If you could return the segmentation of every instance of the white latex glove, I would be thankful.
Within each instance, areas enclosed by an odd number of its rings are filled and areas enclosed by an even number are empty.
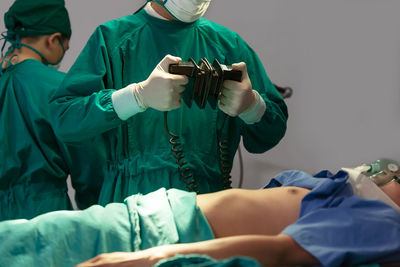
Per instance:
[[[242,62],[231,65],[233,70],[242,70],[242,81],[240,82],[229,80],[224,81],[222,86],[219,100],[218,105],[222,111],[230,116],[234,117],[250,109],[256,102],[256,96],[253,91],[250,79],[247,72],[247,68],[245,62]]]
[[[180,62],[182,58],[166,55],[159,63],[146,80],[139,83],[133,89],[137,101],[140,107],[144,109],[150,107],[162,111],[167,111],[179,108],[182,104],[181,100],[182,96],[181,93],[185,90],[185,86],[188,82],[188,77],[184,75],[169,74],[168,70],[169,64]]]

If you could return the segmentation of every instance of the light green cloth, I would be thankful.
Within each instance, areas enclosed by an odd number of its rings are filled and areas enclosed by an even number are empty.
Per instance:
[[[208,240],[214,238],[212,231],[205,217],[196,204],[196,194],[172,189],[168,191],[160,189],[147,195],[134,195],[126,199],[124,203],[113,203],[104,207],[96,205],[82,211],[58,211],[45,214],[30,220],[5,221],[0,223],[0,267],[31,267],[43,266],[50,267],[63,267],[72,266],[96,256],[101,253],[120,251],[134,251],[160,245],[184,242],[192,242]]]
[[[143,10],[136,14],[114,20],[99,26],[91,37],[53,99],[52,104],[56,134],[65,142],[98,139],[96,147],[97,154],[106,156],[97,160],[102,166],[104,181],[99,203],[120,202],[129,194],[151,192],[161,187],[187,189],[175,162],[164,123],[164,113],[150,108],[124,121],[120,120],[114,109],[111,98],[112,93],[132,83],[145,80],[160,61],[167,54],[181,57],[186,62],[191,56],[197,63],[203,56],[212,62],[215,58],[223,64],[229,65],[242,61],[246,62],[253,88],[258,91],[266,103],[267,109],[260,122],[248,126],[238,117],[227,119],[221,139],[229,141],[229,155],[228,160],[231,164],[242,136],[246,150],[252,153],[262,153],[274,147],[282,138],[286,130],[287,112],[285,103],[267,76],[263,66],[256,54],[240,36],[225,28],[203,18],[189,24],[176,21],[166,21],[152,17]],[[190,108],[184,103],[181,108],[168,112],[168,125],[170,130],[179,136],[185,158],[196,180],[201,193],[212,192],[223,189],[220,167],[217,140],[217,129],[221,128],[224,114],[217,109],[213,110],[208,104],[205,109],[199,109],[195,104]]]
[[[68,13],[65,7],[64,0],[16,0],[5,14],[4,17],[4,22],[5,26],[9,31],[17,34],[21,37],[30,36],[28,37],[47,35],[59,32],[68,37],[71,37],[71,27]]]

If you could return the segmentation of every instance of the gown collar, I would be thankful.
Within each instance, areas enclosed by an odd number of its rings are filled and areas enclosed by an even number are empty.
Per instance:
[[[150,26],[166,29],[177,30],[195,27],[200,23],[198,22],[204,18],[201,18],[193,22],[189,23],[178,21],[165,20],[160,18],[155,17],[147,13],[145,9],[142,9],[141,11],[136,14],[140,16],[150,24],[152,25]]]

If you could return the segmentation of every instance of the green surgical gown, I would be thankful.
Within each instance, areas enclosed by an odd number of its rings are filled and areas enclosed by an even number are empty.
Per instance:
[[[260,122],[248,126],[238,117],[228,119],[224,124],[222,139],[229,142],[229,160],[231,164],[242,135],[245,148],[252,153],[263,153],[277,144],[286,132],[287,107],[267,76],[262,64],[256,54],[238,34],[203,18],[189,24],[176,21],[166,21],[150,16],[143,9],[139,13],[105,23],[97,28],[69,72],[52,100],[52,114],[56,117],[55,131],[65,143],[97,139],[97,153],[105,156],[96,162],[101,162],[104,180],[99,200],[100,204],[123,200],[126,196],[136,193],[148,193],[161,187],[187,189],[179,173],[164,124],[164,113],[150,108],[144,112],[139,113],[124,121],[119,119],[113,107],[111,96],[114,91],[133,83],[145,80],[161,59],[167,54],[181,57],[185,61],[192,57],[197,63],[204,56],[211,62],[216,58],[223,64],[229,65],[242,61],[246,63],[253,88],[257,90],[266,102],[266,111]],[[193,173],[201,193],[223,190],[217,145],[217,131],[223,124],[223,113],[217,109],[213,110],[208,104],[205,109],[199,109],[195,104],[190,108],[185,103],[178,109],[168,112],[168,124],[170,131],[178,135],[185,156],[184,160]]]
[[[76,191],[76,202],[80,208],[85,208],[97,202],[100,186],[96,183],[91,184],[87,183],[87,177],[96,177],[101,184],[101,175],[97,174],[96,162],[91,162],[92,168],[87,168],[87,165],[80,163],[88,163],[95,152],[91,147],[92,143],[75,144],[71,146],[66,146],[56,138],[50,122],[49,102],[50,98],[66,74],[46,66],[37,60],[29,59],[2,70],[0,77],[0,141],[1,145],[0,154],[0,220],[23,218],[30,218],[49,211],[68,209],[72,208],[67,192],[66,180],[69,173],[74,179],[74,184]],[[84,176],[85,183],[80,182]],[[102,157],[97,153],[95,157]]]
[[[52,129],[49,117],[49,107],[48,103],[51,95],[61,82],[65,74],[48,67],[37,60],[30,59],[4,69],[0,76],[0,138],[1,142],[0,157],[0,220],[20,218],[30,218],[49,211],[64,209],[71,209],[71,204],[67,194],[67,188],[66,181],[68,173],[68,166],[66,156],[66,150],[56,138]]]

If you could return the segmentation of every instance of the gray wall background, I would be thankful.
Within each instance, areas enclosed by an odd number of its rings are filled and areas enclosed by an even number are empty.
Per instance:
[[[398,145],[400,137],[400,27],[400,0],[254,0],[250,1],[234,0],[214,0],[205,16],[206,17],[239,33],[257,52],[271,80],[280,85],[293,87],[294,95],[287,101],[290,117],[289,117],[287,134],[278,146],[264,154],[254,155],[249,154],[242,149],[244,161],[244,188],[257,188],[265,184],[266,180],[282,170],[291,169],[298,169],[313,173],[323,169],[335,171],[342,166],[352,166],[373,161],[380,157],[389,157],[400,162],[400,151]],[[130,14],[143,4],[144,0],[139,1],[125,0],[112,1],[102,0],[66,0],[72,23],[73,34],[70,49],[67,53],[61,68],[67,72],[97,25],[111,19]],[[13,1],[9,0],[1,0],[0,14],[4,14]],[[233,174],[235,186],[239,175],[239,165],[236,158]],[[0,20],[0,31],[4,30],[3,19]]]

